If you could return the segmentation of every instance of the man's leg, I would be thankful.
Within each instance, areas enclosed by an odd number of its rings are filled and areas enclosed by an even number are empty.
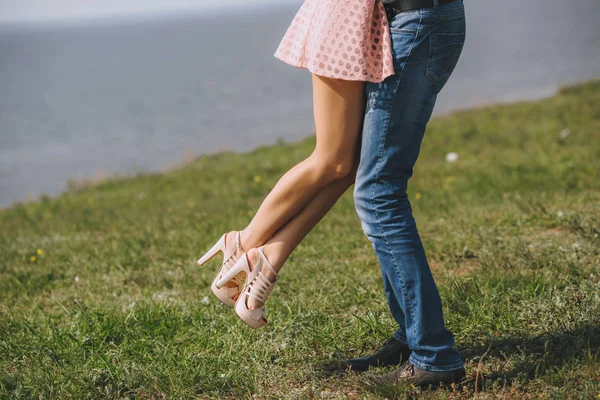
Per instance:
[[[393,291],[390,279],[388,277],[386,272],[380,263],[382,275],[384,290],[388,303],[391,313],[395,320],[399,326],[398,330],[394,333],[393,338],[402,343],[407,344],[407,340],[405,322],[405,316],[403,311]]]
[[[422,14],[417,12],[398,16],[390,23],[396,74],[379,84],[367,83],[367,104],[363,129],[361,157],[354,192],[355,204],[365,233],[372,244],[392,293],[387,293],[394,318],[398,321],[404,320],[404,325],[400,324],[400,330],[405,329],[407,342],[413,352],[410,358],[412,364],[426,371],[448,371],[462,368],[463,364],[459,354],[452,348],[454,341],[452,333],[445,329],[440,297],[433,279],[416,225],[406,191],[407,183],[413,172],[413,167],[418,157],[426,125],[430,118],[439,88],[427,75],[428,71],[435,71],[437,59],[431,59],[429,33],[436,23],[424,24]]]

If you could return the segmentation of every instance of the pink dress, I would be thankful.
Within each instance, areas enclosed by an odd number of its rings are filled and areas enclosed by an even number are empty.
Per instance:
[[[390,35],[386,13],[382,3],[377,0],[305,0],[288,29],[275,53],[275,57],[295,67],[307,69],[316,75],[347,80],[381,82],[387,77],[394,74]]]

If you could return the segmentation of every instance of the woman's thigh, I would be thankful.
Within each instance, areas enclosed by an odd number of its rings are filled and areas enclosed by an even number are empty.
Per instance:
[[[364,81],[351,81],[329,78],[313,74],[312,78],[313,86],[313,108],[316,131],[316,146],[315,153],[319,156],[341,163],[353,165],[357,149],[359,136],[362,129],[365,105]]]

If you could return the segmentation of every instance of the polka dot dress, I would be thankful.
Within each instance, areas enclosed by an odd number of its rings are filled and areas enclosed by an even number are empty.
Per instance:
[[[382,3],[377,0],[305,0],[288,29],[275,53],[275,57],[295,67],[308,69],[314,74],[338,79],[380,82],[394,73],[389,29],[386,13]]]

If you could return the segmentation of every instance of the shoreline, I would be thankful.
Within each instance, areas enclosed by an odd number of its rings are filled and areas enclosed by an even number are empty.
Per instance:
[[[55,193],[40,193],[36,195],[30,195],[26,198],[8,203],[0,203],[0,210],[8,209],[15,206],[38,202],[45,198],[57,198],[66,193],[82,189],[94,187],[111,181],[164,174],[185,167],[199,158],[207,156],[214,156],[225,153],[245,154],[250,153],[260,148],[272,146],[279,143],[292,144],[304,141],[315,135],[313,131],[309,135],[291,140],[285,140],[281,138],[257,145],[252,148],[238,150],[234,149],[221,149],[214,152],[202,153],[194,153],[192,149],[188,147],[179,161],[173,161],[151,169],[147,169],[131,172],[107,171],[102,168],[96,168],[95,172],[83,178],[72,177],[60,184],[65,188]],[[467,106],[463,108],[453,108],[439,112],[435,109],[431,121],[458,113],[481,110],[492,107],[523,103],[529,103],[551,98],[558,94],[562,89],[591,82],[597,79],[592,79],[569,84],[560,85],[553,90],[541,90],[544,94],[521,97],[515,100],[511,96],[507,96],[507,100],[483,102],[479,104]]]
[[[4,208],[19,202],[35,201],[42,193],[54,197],[66,190],[68,179],[90,180],[102,176],[130,176],[139,173],[153,173],[180,163],[188,145],[196,155],[213,153],[224,148],[239,152],[274,143],[281,139],[289,142],[301,140],[314,131],[310,73],[292,67],[276,59],[273,54],[299,6],[287,4],[247,7],[238,11],[224,12],[215,18],[196,13],[151,20],[114,21],[106,27],[101,23],[35,31],[0,33],[0,54],[4,55],[0,70],[0,201]],[[516,0],[501,3],[475,2],[466,5],[468,33],[464,49],[456,69],[438,99],[435,115],[445,115],[451,111],[524,100],[534,100],[551,95],[560,84],[571,84],[598,77],[600,61],[597,45],[600,37],[595,25],[600,15],[597,0],[583,0],[577,8],[558,1],[533,0],[525,3]]]

